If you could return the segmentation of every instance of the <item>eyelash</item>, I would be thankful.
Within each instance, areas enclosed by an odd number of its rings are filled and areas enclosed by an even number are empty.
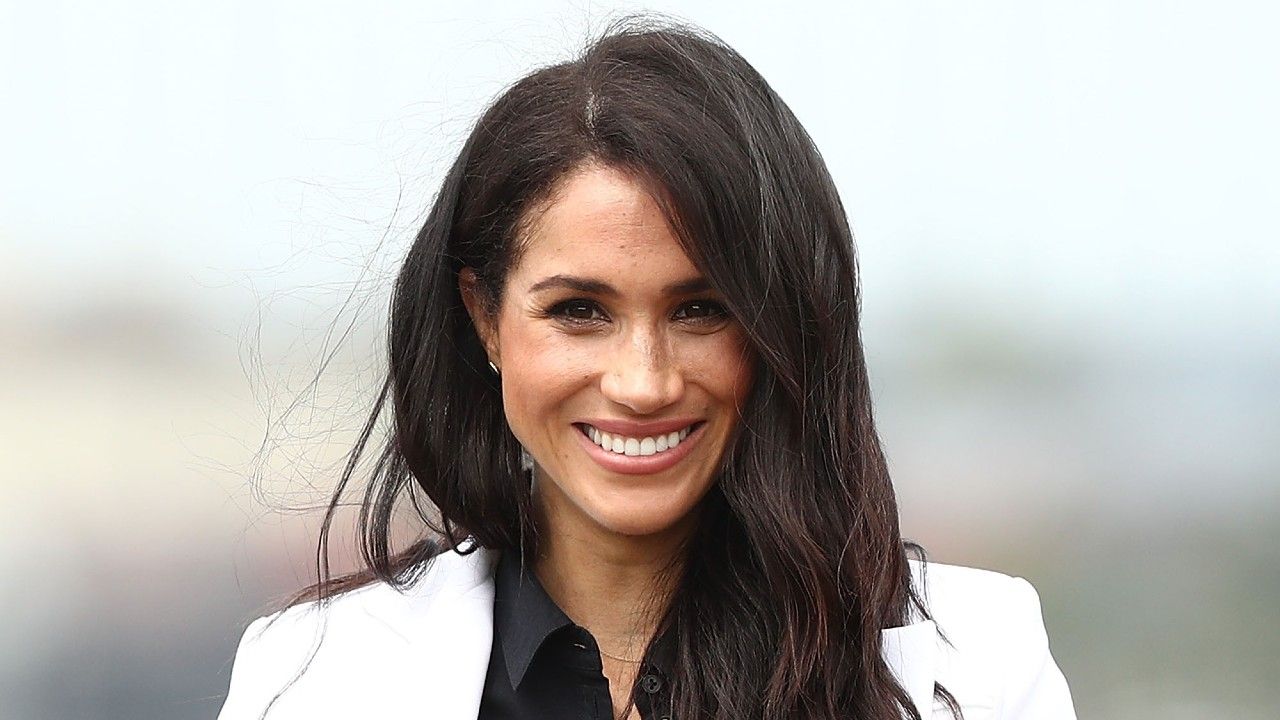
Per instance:
[[[546,312],[545,316],[576,326],[587,326],[600,322],[601,318],[576,318],[567,314],[568,309],[576,307],[580,308],[585,306],[593,310],[599,311],[601,307],[594,301],[583,298],[574,298],[553,304]],[[709,306],[710,314],[691,319],[692,322],[703,324],[719,323],[729,318],[729,313],[721,303],[709,299],[701,299],[687,302],[682,305],[682,309],[694,305]]]

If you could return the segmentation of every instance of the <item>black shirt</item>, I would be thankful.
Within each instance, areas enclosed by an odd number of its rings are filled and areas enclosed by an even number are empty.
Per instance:
[[[596,641],[586,629],[574,624],[546,593],[530,567],[522,567],[520,555],[504,551],[496,569],[493,644],[479,712],[479,720],[525,720],[555,718],[569,720],[612,720],[612,701]],[[644,720],[671,720],[669,686],[671,650],[668,636],[656,641],[651,654],[642,661],[635,696],[636,706]]]

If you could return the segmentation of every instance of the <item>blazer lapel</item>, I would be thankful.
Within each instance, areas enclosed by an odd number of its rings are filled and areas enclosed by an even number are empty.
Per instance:
[[[425,718],[477,718],[490,656],[494,595],[493,570],[499,554],[491,550],[479,549],[466,555],[448,551],[434,559],[430,568],[409,592],[408,616],[403,625],[412,655],[405,660],[415,673],[409,680],[414,691],[403,696],[413,705],[405,708],[405,717],[420,715]]]
[[[937,648],[937,632],[935,623],[931,620],[924,620],[913,624],[881,631],[881,644],[882,654],[887,664],[907,693],[922,719],[927,720],[932,716],[932,707],[935,678],[935,664]]]

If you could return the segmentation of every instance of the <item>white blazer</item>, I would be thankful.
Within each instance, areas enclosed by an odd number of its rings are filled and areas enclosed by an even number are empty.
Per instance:
[[[275,697],[267,720],[312,720],[316,718],[473,719],[477,717],[491,649],[496,552],[480,550],[466,556],[450,551],[436,558],[421,578],[403,594],[380,582],[339,596],[321,613],[312,602],[252,622],[240,642],[231,674],[230,688],[218,720],[257,720]],[[927,600],[933,619],[881,631],[882,653],[923,719],[942,720],[951,716],[932,695],[935,681],[955,695],[967,720],[1074,720],[1075,713],[1066,681],[1050,654],[1037,593],[1027,581],[984,570],[911,561],[915,583],[926,570]]]

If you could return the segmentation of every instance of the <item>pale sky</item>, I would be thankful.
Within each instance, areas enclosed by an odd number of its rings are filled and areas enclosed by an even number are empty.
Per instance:
[[[1126,310],[1161,326],[1197,321],[1249,326],[1259,307],[1280,305],[1280,225],[1275,210],[1280,194],[1280,92],[1276,5],[1262,2],[893,2],[822,3],[655,2],[719,33],[759,68],[807,125],[833,170],[858,233],[868,291],[885,304],[908,303],[916,293],[976,293],[1100,319]],[[288,284],[341,276],[370,251],[404,184],[400,226],[410,228],[427,201],[435,176],[484,102],[530,67],[561,57],[591,28],[620,11],[599,2],[470,3],[464,13],[437,3],[336,3],[11,2],[0,4],[0,73],[6,108],[0,117],[0,232],[17,267],[54,272],[115,268],[126,274],[154,267],[212,282],[222,273],[270,266],[303,251],[284,272],[263,274],[259,282]]]

